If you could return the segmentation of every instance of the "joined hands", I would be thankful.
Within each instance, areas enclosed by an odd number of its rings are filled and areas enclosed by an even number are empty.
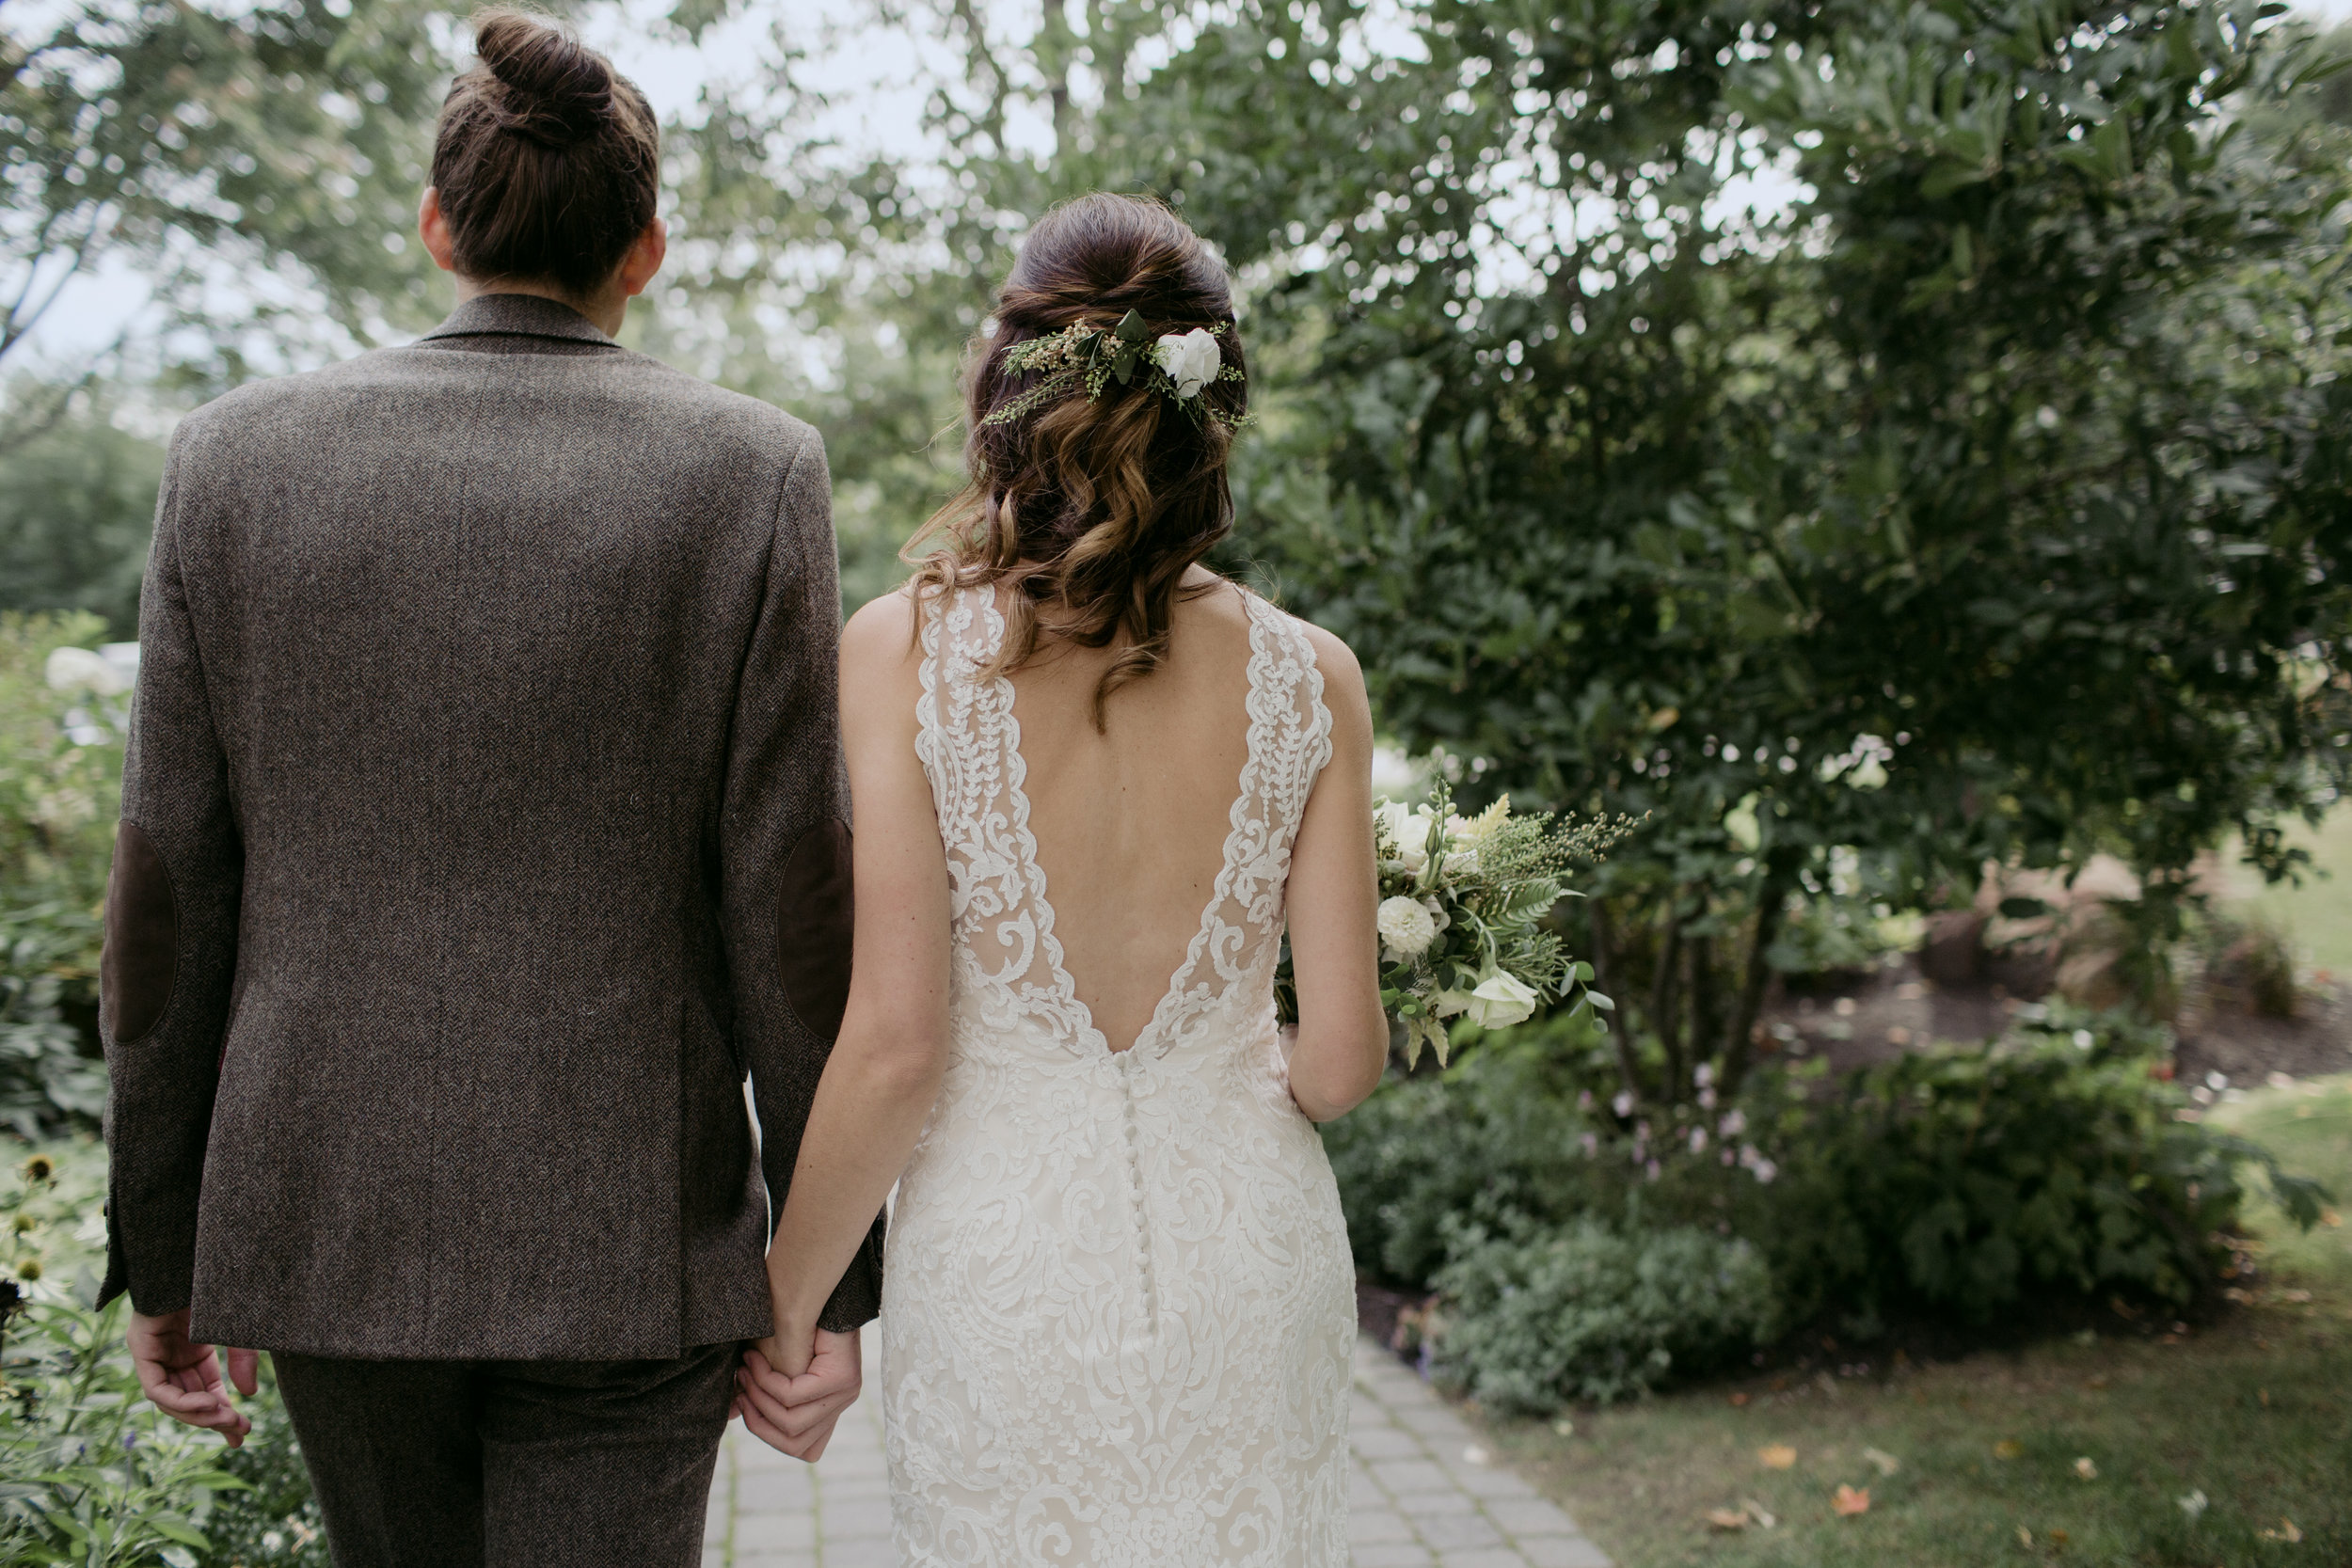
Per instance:
[[[822,1455],[841,1413],[856,1401],[863,1378],[858,1332],[836,1334],[818,1328],[807,1340],[793,1335],[788,1344],[782,1333],[763,1339],[746,1353],[737,1375],[738,1394],[731,1410],[759,1440],[787,1454],[813,1464]]]

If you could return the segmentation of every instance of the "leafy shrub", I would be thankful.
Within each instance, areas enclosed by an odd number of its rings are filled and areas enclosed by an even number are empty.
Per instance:
[[[2087,1027],[2060,1040],[2042,1034],[1995,1045],[1908,1054],[1847,1076],[1836,1098],[1811,1109],[1790,1158],[1799,1176],[1787,1191],[1791,1207],[1770,1239],[1778,1278],[1813,1281],[1823,1304],[1918,1309],[1979,1323],[2025,1298],[2132,1296],[2181,1307],[2214,1291],[2230,1255],[2217,1237],[2234,1225],[2249,1193],[2240,1170],[2259,1164],[2288,1212],[2307,1226],[2318,1217],[2318,1189],[2283,1172],[2261,1146],[2176,1116],[2185,1100],[2151,1074],[2148,1057],[2105,1050]]]
[[[1449,1225],[1451,1259],[1436,1277],[1443,1298],[1434,1363],[1438,1376],[1496,1410],[1542,1415],[1576,1400],[1609,1402],[1647,1392],[1669,1375],[1706,1371],[1769,1339],[1775,1323],[1774,1295],[1766,1263],[1749,1244],[1687,1227],[1621,1234],[1589,1218],[1555,1229],[1521,1225],[1515,1234],[1490,1235],[1476,1226]]]
[[[127,696],[119,692],[56,689],[47,676],[53,653],[95,642],[105,630],[96,616],[0,616],[0,1122],[27,1137],[94,1129],[105,1087],[96,1032],[100,918],[118,809]]]
[[[2292,1215],[2316,1218],[2318,1189],[2283,1173],[2263,1148],[2184,1117],[2186,1097],[2153,1073],[2170,1036],[2127,1016],[2056,1006],[2026,1010],[2005,1041],[1910,1054],[1831,1080],[1819,1063],[1757,1074],[1735,1102],[1718,1103],[1705,1085],[1691,1105],[1644,1108],[1614,1101],[1599,1063],[1549,1053],[1540,1026],[1483,1043],[1446,1077],[1396,1080],[1326,1133],[1360,1266],[1392,1283],[1454,1296],[1439,1316],[1437,1356],[1505,1387],[1502,1353],[1464,1346],[1509,1337],[1519,1357],[1547,1334],[1560,1342],[1532,1361],[1537,1382],[1492,1396],[1512,1400],[1597,1365],[1596,1389],[1618,1373],[1581,1346],[1596,1329],[1508,1296],[1551,1275],[1513,1250],[1595,1222],[1637,1249],[1665,1233],[1728,1234],[1752,1248],[1784,1324],[1835,1314],[1849,1333],[1867,1334],[1897,1313],[1978,1326],[2026,1300],[2058,1304],[2120,1295],[2177,1308],[2217,1292],[2230,1254],[2221,1242],[2249,1196],[2244,1169],[2256,1165]],[[1705,1309],[1692,1334],[1709,1341]]]
[[[91,1310],[103,1236],[103,1151],[86,1140],[33,1148],[0,1197],[0,1367],[8,1395],[0,1404],[0,1562],[209,1568],[284,1563],[324,1568],[328,1559],[287,1416],[266,1373],[259,1396],[242,1402],[255,1424],[242,1449],[228,1451],[218,1438],[174,1423],[146,1403],[122,1342],[124,1303]]]
[[[1566,1217],[1595,1200],[1592,1166],[1579,1141],[1583,1120],[1572,1106],[1573,1093],[1541,1052],[1505,1037],[1474,1049],[1447,1074],[1392,1082],[1347,1117],[1326,1125],[1323,1138],[1343,1197],[1351,1244],[1358,1267],[1406,1287],[1424,1287],[1447,1261],[1449,1224],[1458,1221],[1499,1227],[1515,1215]],[[1513,1034],[1539,1036],[1541,1024]]]

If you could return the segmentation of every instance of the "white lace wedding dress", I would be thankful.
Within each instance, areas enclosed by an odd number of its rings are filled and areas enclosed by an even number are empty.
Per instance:
[[[976,677],[1004,631],[992,595],[969,590],[929,612],[918,748],[932,785],[953,881],[952,1054],[941,1097],[898,1192],[886,1256],[882,1374],[896,1536],[907,1565],[1345,1568],[1345,1423],[1355,1323],[1351,1260],[1336,1189],[1316,1132],[1289,1098],[1272,997],[1291,847],[1312,783],[1330,755],[1330,723],[1311,646],[1297,622],[1248,594],[1248,751],[1219,874],[1186,958],[1131,1050],[1112,1051],[1065,970],[1032,834],[1011,682]]]

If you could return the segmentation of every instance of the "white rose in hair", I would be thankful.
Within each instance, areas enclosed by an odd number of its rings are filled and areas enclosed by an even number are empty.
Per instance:
[[[1376,911],[1376,924],[1379,935],[1391,961],[1407,961],[1424,954],[1438,936],[1438,927],[1432,913],[1418,901],[1405,896],[1392,896],[1381,902]]]
[[[1221,352],[1215,336],[1205,329],[1196,328],[1183,335],[1169,334],[1159,337],[1152,356],[1175,385],[1177,398],[1189,400],[1218,374],[1222,365]]]

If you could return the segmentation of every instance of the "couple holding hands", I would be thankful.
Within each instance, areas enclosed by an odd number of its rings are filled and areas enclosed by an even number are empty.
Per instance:
[[[240,1439],[259,1349],[270,1352],[341,1565],[695,1564],[716,1450],[728,1420],[810,1462],[860,1386],[859,1332],[878,1317],[895,1534],[909,1565],[1343,1565],[1354,1299],[1345,1227],[1314,1127],[1369,1094],[1382,1069],[1367,696],[1346,647],[1200,564],[1232,527],[1225,464],[1250,390],[1228,277],[1211,249],[1159,204],[1104,194],[1044,214],[1027,234],[967,372],[968,483],[911,546],[912,581],[841,624],[824,451],[807,425],[615,344],[628,305],[662,264],[657,126],[639,90],[552,24],[492,13],[442,110],[420,230],[460,303],[420,342],[240,389],[185,418],[174,436],[141,605],[142,657],[106,924],[110,1297],[128,1291],[141,1381],[172,1417]],[[1278,1028],[1272,978],[1288,932],[1300,1022]]]

